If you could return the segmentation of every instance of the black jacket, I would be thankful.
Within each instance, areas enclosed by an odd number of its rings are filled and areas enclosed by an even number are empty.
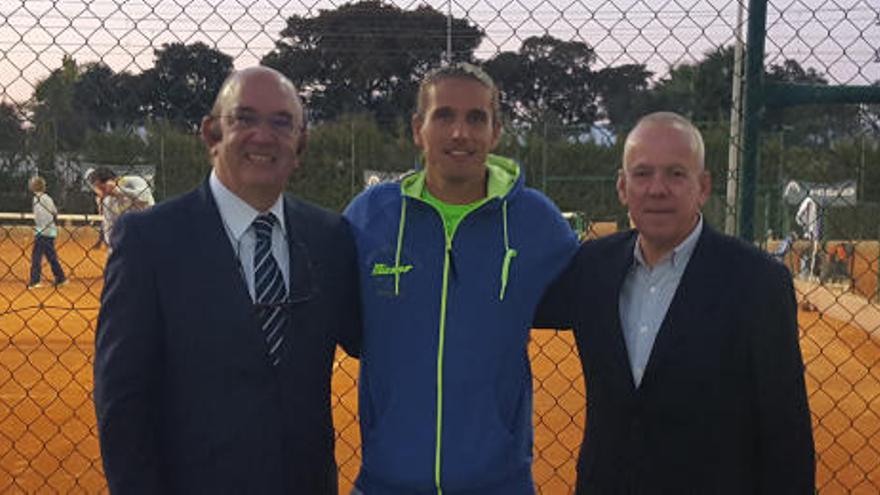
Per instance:
[[[813,494],[815,473],[813,441],[798,336],[794,293],[789,271],[760,251],[705,225],[657,336],[640,387],[635,388],[621,327],[618,302],[621,286],[633,262],[634,230],[584,244],[563,276],[548,291],[536,318],[536,327],[574,328],[587,387],[587,423],[578,464],[577,494]]]
[[[233,249],[206,181],[199,189],[140,213],[125,214],[114,229],[113,250],[107,265],[96,339],[94,394],[104,468],[112,494],[280,494],[284,493],[337,494],[337,481],[331,413],[330,380],[337,341],[353,354],[359,350],[360,328],[355,250],[348,224],[340,216],[288,197],[285,201],[285,216],[290,252],[290,316],[278,367],[269,365],[265,342]]]

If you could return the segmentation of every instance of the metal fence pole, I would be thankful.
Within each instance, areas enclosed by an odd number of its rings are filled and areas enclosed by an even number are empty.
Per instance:
[[[766,33],[767,0],[750,0],[745,74],[743,144],[739,185],[740,193],[739,218],[739,236],[749,242],[754,240],[755,191],[759,164],[760,128],[763,113],[764,99],[763,77],[764,67],[764,52]]]

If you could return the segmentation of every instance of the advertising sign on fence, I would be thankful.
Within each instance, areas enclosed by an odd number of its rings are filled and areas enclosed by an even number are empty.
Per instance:
[[[857,201],[857,184],[855,180],[849,180],[832,183],[819,183],[791,180],[784,186],[783,194],[785,201],[790,205],[799,205],[805,198],[809,197],[820,207],[827,207],[854,206]]]

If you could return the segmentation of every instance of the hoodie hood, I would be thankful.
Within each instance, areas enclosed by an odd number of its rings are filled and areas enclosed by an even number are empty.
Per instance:
[[[520,171],[520,167],[514,160],[497,155],[489,154],[486,161],[487,173],[487,194],[475,209],[494,199],[500,200],[501,206],[501,220],[503,227],[503,237],[504,253],[501,262],[499,300],[503,300],[506,292],[511,264],[518,253],[516,249],[511,246],[508,230],[508,200],[514,196],[516,192],[523,188],[524,179]],[[399,282],[401,274],[406,272],[410,267],[400,264],[403,239],[405,234],[407,201],[403,200],[401,204],[396,243],[395,262],[391,272],[395,278],[395,295],[399,295],[400,291]],[[409,197],[422,201],[422,196],[425,188],[426,172],[422,169],[401,179],[401,194],[405,197]],[[447,240],[447,245],[451,245],[451,235]]]
[[[486,162],[488,175],[487,184],[487,194],[485,200],[490,200],[495,198],[504,199],[509,197],[523,186],[524,181],[519,165],[512,159],[496,155],[488,154]],[[422,169],[405,176],[401,180],[401,190],[403,195],[420,199],[425,187],[426,173],[424,167]]]

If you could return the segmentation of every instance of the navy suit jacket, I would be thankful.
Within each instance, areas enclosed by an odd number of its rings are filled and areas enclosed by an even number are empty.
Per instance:
[[[104,469],[112,494],[244,494],[336,494],[337,484],[329,383],[337,341],[351,354],[359,351],[360,317],[355,249],[348,225],[342,217],[286,196],[284,203],[290,258],[290,316],[278,366],[270,366],[264,338],[234,251],[206,180],[199,189],[145,211],[124,215],[114,229],[113,250],[107,264],[96,338],[94,395]]]
[[[536,327],[573,328],[586,382],[587,420],[578,466],[577,494],[812,494],[814,489],[814,451],[799,343],[794,292],[788,269],[760,251],[705,225],[657,336],[640,387],[635,387],[620,321],[619,296],[626,275],[633,264],[634,230],[585,243],[566,271],[548,291],[536,317]]]

